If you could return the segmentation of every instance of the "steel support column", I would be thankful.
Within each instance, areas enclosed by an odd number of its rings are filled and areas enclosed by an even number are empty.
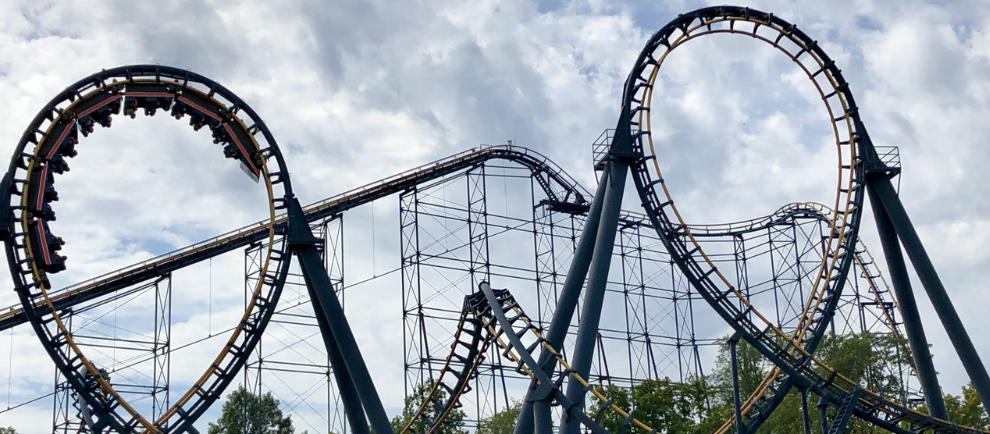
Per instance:
[[[336,357],[330,356],[333,370],[348,374],[352,384],[341,384],[341,389],[351,385],[356,389],[370,424],[376,433],[392,433],[391,428],[379,396],[336,295],[319,253],[316,240],[310,231],[297,199],[293,198],[288,201],[289,234],[290,248],[298,259],[318,318],[322,317],[331,333],[330,339],[338,351]],[[359,429],[362,421],[351,421],[352,429]],[[342,389],[342,396],[348,395]],[[352,406],[347,404],[345,399],[345,408]]]
[[[938,418],[947,419],[947,413],[929,347],[900,246],[897,239],[897,234],[884,207],[874,191],[874,185],[871,181],[867,186],[871,204],[892,285],[902,313],[902,318],[911,353],[914,360],[922,390],[931,415]]]
[[[588,290],[583,305],[571,366],[578,375],[587,378],[589,373],[595,346],[595,340],[600,322],[602,306],[612,255],[625,182],[629,166],[622,158],[612,157],[602,179],[607,178],[606,188],[591,263],[588,274]],[[579,382],[569,379],[565,395],[572,405],[583,408],[586,389]],[[561,432],[566,434],[577,433],[579,425],[575,419],[565,416],[561,423]]]
[[[167,410],[170,404],[170,374],[171,344],[172,282],[170,272],[155,282],[155,306],[154,337],[152,345],[153,354],[152,359],[153,367],[151,395],[152,399],[152,415],[156,418],[160,417],[163,412]]]
[[[324,308],[320,304],[314,290],[310,286],[309,295],[314,308],[314,315],[319,326],[331,366],[331,370],[339,390],[352,432],[357,433],[368,433],[368,427],[360,398],[350,375],[342,368],[346,366],[346,362],[342,359],[334,338],[333,332],[323,314]]]
[[[876,197],[887,215],[914,267],[917,274],[931,301],[934,308],[981,400],[986,411],[990,411],[990,379],[984,366],[936,271],[889,178],[877,176],[868,179],[867,184],[871,198]]]
[[[598,230],[605,193],[608,181],[603,179],[598,188],[589,210],[585,224],[557,302],[557,306],[545,337],[550,346],[562,350],[565,337],[576,309],[592,258],[596,234]],[[540,412],[542,418],[550,413],[551,396],[536,396],[537,382],[533,381],[522,405],[515,430],[515,434],[531,434],[534,429],[534,412]],[[552,373],[556,365],[556,358],[544,347],[537,362],[548,376]]]
[[[822,397],[820,397],[817,404],[819,411],[820,426],[823,434],[827,434],[828,426],[827,410],[829,405],[827,401]]]
[[[737,345],[741,334],[737,332],[730,337],[728,341],[730,352],[731,371],[733,386],[733,398],[736,432],[739,434],[744,434],[744,425],[742,417],[741,408],[739,384],[737,360]]]

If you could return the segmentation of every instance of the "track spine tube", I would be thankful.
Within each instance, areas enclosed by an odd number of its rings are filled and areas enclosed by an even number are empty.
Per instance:
[[[314,308],[320,310],[329,327],[339,352],[338,356],[343,361],[360,398],[369,422],[377,434],[392,433],[391,427],[377,391],[343,311],[316,247],[316,241],[309,229],[301,206],[295,197],[287,197],[289,218],[288,233],[290,250],[298,257],[301,269],[310,294],[315,296]],[[353,429],[365,421],[352,421]]]
[[[608,177],[603,177],[593,199],[586,222],[573,257],[545,338],[548,344],[554,348],[562,349],[565,338],[578,303],[592,258],[595,236],[599,225]],[[541,416],[549,415],[552,396],[536,396],[537,382],[532,381],[517,419],[515,434],[529,434],[533,432],[534,412],[541,412]],[[542,370],[549,375],[555,370],[557,360],[545,347],[541,352],[538,363]]]
[[[977,351],[949,297],[905,209],[888,178],[874,178],[869,181],[870,192],[876,195],[887,214],[924,287],[935,310],[982,402],[986,411],[990,412],[990,379]]]
[[[868,181],[867,186],[871,204],[893,289],[901,311],[902,320],[923,393],[931,415],[943,419],[948,419],[944,401],[926,336],[917,305],[896,232],[885,209],[874,191],[874,181]]]
[[[600,322],[602,306],[615,240],[625,181],[628,174],[629,164],[624,158],[611,157],[604,177],[608,178],[594,250],[588,276],[587,293],[582,309],[582,313],[573,354],[571,367],[581,377],[588,378],[596,341],[596,337]],[[565,396],[568,401],[578,408],[583,410],[586,388],[572,378],[568,380]],[[564,417],[561,422],[560,432],[564,434],[578,433],[578,421],[569,417]],[[624,142],[625,146],[629,146],[629,142]]]

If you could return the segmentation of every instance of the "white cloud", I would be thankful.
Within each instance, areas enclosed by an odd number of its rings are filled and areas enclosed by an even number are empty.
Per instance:
[[[310,202],[481,143],[515,142],[541,151],[590,186],[590,144],[604,128],[613,128],[623,80],[642,44],[662,24],[697,3],[621,6],[596,1],[531,4],[520,0],[507,2],[442,3],[304,2],[289,6],[186,2],[167,3],[5,2],[0,20],[0,89],[0,140],[8,154],[37,109],[68,84],[99,69],[129,63],[163,63],[192,69],[220,82],[251,104],[279,139],[302,202]],[[990,265],[986,251],[990,188],[981,179],[990,158],[985,142],[990,135],[990,9],[978,1],[937,5],[914,0],[895,9],[862,2],[797,4],[761,0],[753,5],[797,23],[820,42],[843,68],[876,144],[900,145],[904,164],[901,194],[964,319],[974,331],[990,325],[972,301],[986,295],[979,271]],[[654,123],[663,166],[680,206],[698,220],[742,219],[768,213],[787,200],[828,200],[834,186],[834,146],[816,92],[777,51],[746,40],[720,37],[693,42],[671,57],[654,96]],[[116,119],[114,128],[84,139],[70,175],[58,179],[57,230],[66,237],[71,269],[62,275],[66,282],[98,274],[263,218],[263,194],[254,185],[232,181],[243,176],[204,136],[161,116],[154,119]],[[348,302],[352,325],[390,409],[401,406],[400,325],[399,278],[394,276],[358,288]],[[205,284],[209,263],[175,275],[177,321],[173,338],[180,343],[235,322],[241,294],[242,259],[238,251],[213,262],[214,282]],[[370,210],[356,210],[347,216],[348,281],[354,282],[397,266],[395,204],[393,199],[375,205],[377,257],[371,266]],[[27,327],[15,331],[16,360],[8,368],[0,346],[0,373],[17,372],[10,394],[24,398],[48,391],[52,370]],[[966,380],[931,310],[924,311],[946,389],[954,391]],[[24,425],[49,418],[45,400],[21,410],[0,414],[0,424]],[[215,346],[175,362],[176,382],[186,382],[215,351]],[[879,245],[866,215],[863,235],[876,254]],[[17,301],[7,284],[0,293],[0,305]],[[976,340],[984,359],[990,358],[990,346]]]

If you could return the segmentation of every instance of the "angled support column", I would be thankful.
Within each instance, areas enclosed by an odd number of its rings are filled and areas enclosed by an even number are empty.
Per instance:
[[[592,203],[580,238],[558,299],[556,308],[547,331],[544,337],[551,347],[562,350],[566,334],[576,309],[591,260],[600,219],[607,181],[606,176],[599,185]],[[515,434],[530,434],[534,432],[534,412],[539,414],[538,418],[544,426],[550,419],[550,406],[553,396],[536,396],[537,382],[533,381],[522,405],[515,429]],[[551,375],[556,366],[556,358],[544,347],[537,362],[547,375]]]
[[[735,424],[737,433],[741,434],[745,433],[741,410],[740,394],[737,361],[737,345],[740,338],[740,334],[738,331],[732,335],[728,341],[728,343],[730,350],[731,372],[733,384],[733,398],[735,417]]]
[[[588,275],[588,290],[582,308],[582,314],[572,358],[571,368],[580,376],[588,379],[596,341],[596,337],[600,321],[602,305],[614,245],[625,182],[628,173],[629,165],[623,157],[611,157],[604,176],[608,179],[591,263]],[[571,405],[583,408],[587,390],[579,382],[569,379],[565,395]],[[564,417],[561,423],[561,433],[568,434],[577,433],[579,428],[577,421],[572,418]]]
[[[331,333],[330,337],[324,336],[325,343],[330,340],[337,351],[329,351],[334,371],[341,370],[349,377],[350,381],[340,384],[342,391],[346,386],[355,389],[372,428],[377,433],[392,433],[388,419],[369,372],[355,340],[318,251],[317,241],[310,231],[299,203],[294,197],[288,200],[289,231],[288,236],[290,248],[299,260],[303,275],[316,311],[318,318],[322,317]],[[351,423],[353,431],[360,432],[364,419]],[[345,403],[345,409],[354,407]]]
[[[871,198],[875,196],[886,213],[935,309],[938,316],[954,347],[986,410],[990,412],[990,379],[984,366],[936,271],[922,243],[889,179],[885,177],[873,177],[868,179],[867,184]]]
[[[318,295],[311,285],[307,285],[310,298],[319,327],[331,365],[333,374],[340,393],[348,420],[351,425],[351,432],[365,434],[369,432],[366,418],[362,407],[360,398],[343,360],[329,324],[323,314],[325,310],[319,301]]]
[[[892,285],[901,311],[907,337],[926,403],[932,416],[947,420],[947,413],[927,340],[900,246],[896,232],[886,211],[874,191],[876,182],[867,182],[867,188]]]

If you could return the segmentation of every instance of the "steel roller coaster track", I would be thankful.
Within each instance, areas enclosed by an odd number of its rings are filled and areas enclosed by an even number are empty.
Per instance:
[[[572,178],[543,156],[525,148],[509,146],[493,146],[466,151],[363,186],[305,207],[306,220],[310,222],[341,213],[376,199],[396,193],[493,160],[511,161],[526,167],[538,181],[545,195],[561,207],[587,212],[588,207],[581,189]],[[57,310],[64,310],[81,303],[101,297],[113,296],[113,291],[130,286],[134,282],[158,276],[209,258],[223,252],[246,246],[262,238],[266,222],[259,222],[211,239],[67,288],[51,297]],[[431,403],[447,411],[457,407],[460,396],[469,387],[467,381],[482,360],[482,355],[490,342],[481,336],[490,337],[471,316],[472,311],[466,308],[454,339],[459,350],[467,350],[470,354],[451,353],[438,379],[437,387],[444,387],[449,394],[446,403]],[[819,204],[801,203],[786,206],[766,217],[734,223],[711,225],[691,225],[691,230],[697,236],[706,239],[731,238],[760,232],[776,225],[788,225],[796,218],[809,218],[824,222],[830,221],[828,207]],[[895,317],[899,316],[883,296],[888,293],[886,282],[870,279],[870,288],[877,306],[881,307],[885,322],[896,332]],[[7,328],[26,321],[23,310],[12,307],[0,317],[0,324]],[[879,276],[878,272],[866,269],[873,261],[863,245],[857,255],[857,264],[864,275]],[[649,227],[648,219],[642,215],[627,212],[621,217],[626,223]],[[449,361],[460,361],[459,365],[470,370],[463,372],[451,372]],[[451,378],[457,379],[455,385],[446,385]],[[284,221],[284,215],[276,220]]]
[[[626,176],[631,173],[648,221],[689,283],[733,329],[776,366],[750,398],[736,406],[737,420],[728,420],[721,430],[754,431],[794,388],[818,395],[823,403],[838,407],[830,430],[842,432],[851,415],[894,432],[974,432],[947,420],[900,250],[903,245],[984,404],[990,402],[990,381],[889,180],[899,169],[885,164],[872,144],[850,90],[835,62],[804,31],[772,14],[741,7],[707,7],[680,16],[651,36],[625,83],[619,120],[605,159],[602,179],[590,204],[570,177],[540,154],[515,147],[478,148],[440,160],[303,208],[293,194],[286,166],[272,133],[246,103],[221,85],[192,72],[164,66],[138,65],[108,69],[79,81],[52,99],[29,125],[16,148],[2,186],[9,195],[4,210],[8,223],[3,234],[11,274],[22,308],[0,313],[0,330],[29,321],[53,362],[75,391],[94,431],[194,432],[193,423],[223,393],[258,342],[278,302],[292,257],[299,261],[345,409],[354,432],[391,431],[380,400],[323,265],[308,223],[492,159],[508,159],[529,168],[545,193],[560,206],[589,215],[548,329],[537,328],[508,290],[493,290],[486,281],[466,300],[447,364],[433,390],[446,389],[447,400],[428,399],[420,410],[433,405],[442,416],[427,423],[435,429],[458,403],[487,348],[493,344],[532,382],[518,420],[517,432],[552,432],[551,404],[561,406],[560,432],[577,432],[579,425],[598,433],[605,430],[583,410],[588,390],[610,411],[617,412],[629,427],[649,432],[651,428],[592,389],[587,381],[616,231]],[[733,33],[766,42],[790,58],[809,78],[825,105],[839,158],[835,201],[827,206],[795,204],[764,218],[734,224],[699,226],[684,221],[663,178],[651,129],[650,106],[661,66],[673,50],[700,36]],[[59,200],[54,187],[56,176],[66,171],[80,133],[88,136],[96,122],[108,128],[114,114],[154,113],[162,108],[177,118],[188,116],[195,130],[207,125],[225,153],[268,192],[268,219],[203,242],[67,288],[53,289],[48,275],[65,269],[67,259],[57,254],[63,242],[47,226],[56,217],[50,203]],[[256,287],[226,345],[190,389],[156,420],[140,415],[112,386],[104,373],[85,356],[61,317],[66,309],[258,241],[266,245]],[[865,198],[869,195],[918,374],[931,416],[867,390],[813,357],[837,309],[850,269],[875,263],[856,247]],[[810,216],[828,224],[820,263],[795,325],[786,331],[767,317],[720,269],[699,240],[749,232],[797,215]],[[565,358],[561,350],[582,292],[585,296],[572,357]]]
[[[653,35],[642,52],[626,83],[622,113],[617,131],[632,157],[628,159],[644,208],[683,272],[714,309],[734,326],[742,337],[777,364],[779,377],[767,379],[761,386],[764,396],[756,400],[759,389],[741,410],[749,413],[748,429],[759,427],[793,386],[809,388],[842,408],[851,398],[855,401],[854,412],[859,417],[891,430],[903,429],[897,425],[908,418],[913,427],[922,427],[945,422],[945,411],[931,371],[924,360],[919,362],[920,375],[934,419],[914,414],[905,408],[892,408],[874,393],[858,393],[859,386],[839,376],[814,375],[817,361],[812,354],[819,344],[830,321],[854,256],[866,189],[870,190],[875,212],[883,213],[886,208],[904,211],[892,193],[890,178],[898,169],[886,165],[880,158],[859,115],[859,108],[839,68],[816,41],[792,24],[772,14],[741,7],[709,7],[681,15]],[[791,59],[808,78],[819,94],[828,114],[839,158],[837,184],[827,251],[813,290],[806,304],[801,326],[788,335],[777,328],[745,300],[745,296],[718,270],[695,239],[690,228],[682,218],[663,179],[651,130],[650,109],[655,83],[664,62],[673,51],[696,38],[716,34],[730,34],[746,36],[769,44]],[[961,334],[952,339],[975,383],[985,382],[986,373],[960,323]],[[907,248],[927,257],[920,246],[907,246],[913,229],[908,222],[897,229]],[[946,296],[945,303],[937,308],[941,318],[957,317]],[[910,339],[920,326],[908,320],[907,329]],[[933,270],[921,279],[938,281]],[[943,430],[952,430],[951,426],[937,426]],[[927,274],[919,266],[919,275]],[[729,302],[736,297],[741,303]]]
[[[459,397],[470,389],[470,381],[485,358],[485,350],[507,332],[492,314],[492,306],[478,306],[485,301],[484,291],[465,296],[464,306],[446,362],[434,380],[434,384],[421,405],[406,426],[405,431],[418,424],[425,424],[432,431],[440,428],[445,418],[459,405]],[[791,227],[798,218],[829,222],[832,218],[830,209],[825,205],[814,203],[794,203],[783,207],[765,217],[727,224],[689,225],[693,235],[706,241],[729,241],[779,226]],[[895,303],[884,298],[890,291],[887,283],[875,268],[874,258],[861,243],[854,257],[856,271],[867,278],[872,301],[880,309],[882,318],[891,333],[900,334],[896,318],[900,315]],[[528,345],[524,345],[525,351],[513,350],[517,356],[509,358],[517,361],[516,369],[522,374],[534,375],[519,353],[531,354],[537,346],[549,346],[541,337],[539,328],[534,326],[508,290],[496,290],[498,305],[514,314],[507,319],[513,330],[526,329],[536,338]],[[605,406],[610,411],[617,411],[627,421],[630,427],[649,431],[649,427],[629,416],[629,413],[617,407]],[[587,385],[588,381],[570,370],[559,351],[550,347],[556,358],[565,368],[561,373]],[[625,218],[632,222],[640,221],[646,226],[647,217],[629,214]],[[430,409],[440,417],[429,421],[427,413]],[[595,393],[594,399],[607,403],[603,395]],[[564,379],[559,377],[552,382],[559,387]],[[722,430],[731,428],[733,420],[728,420]],[[762,392],[758,390],[749,400],[758,399]],[[778,375],[772,372],[767,378],[771,380]],[[438,396],[446,396],[441,403]],[[901,350],[905,354],[909,353],[906,348]],[[505,351],[505,345],[498,345]]]

